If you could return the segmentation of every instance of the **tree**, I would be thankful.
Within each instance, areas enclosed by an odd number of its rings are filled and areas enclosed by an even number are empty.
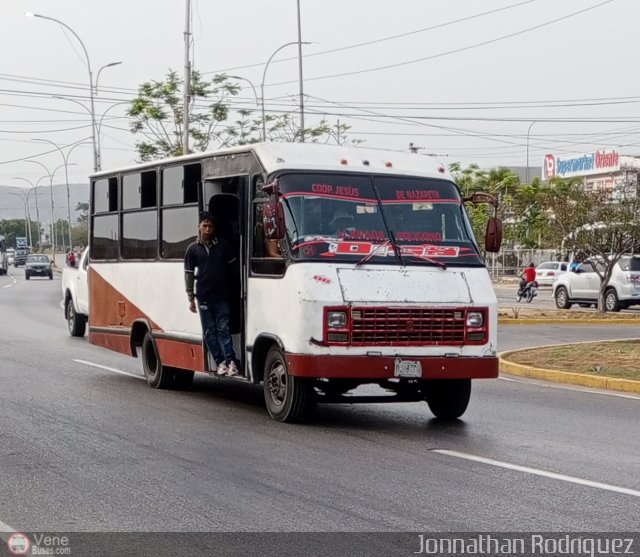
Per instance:
[[[89,203],[78,202],[75,210],[81,212],[76,221],[76,225],[72,225],[71,233],[73,246],[85,246],[88,241],[88,223]]]
[[[7,247],[15,247],[15,237],[25,237],[29,238],[29,234],[25,227],[25,219],[9,219],[0,221],[0,235],[5,237]],[[38,246],[38,237],[37,224],[29,220],[28,225],[31,229],[31,236],[34,248]]]
[[[600,264],[594,266],[600,279],[600,287],[598,305],[598,312],[603,313],[605,309],[605,296],[608,283],[614,268],[622,256],[633,252],[637,238],[640,238],[640,201],[638,197],[638,176],[636,172],[631,172],[612,190],[594,187],[588,190],[581,181],[567,182],[558,178],[553,180],[545,195],[545,202],[550,227],[558,227],[563,232],[563,248],[572,250],[594,260]]]
[[[459,163],[452,163],[449,168],[455,181],[464,197],[468,196],[477,191],[481,191],[493,194],[498,198],[500,202],[497,215],[502,219],[505,225],[504,230],[505,241],[515,241],[513,225],[514,219],[512,201],[518,190],[520,185],[518,176],[506,168],[497,168],[489,170],[482,170],[475,164],[470,165],[463,169]],[[476,237],[482,237],[489,217],[493,215],[493,209],[487,205],[468,205],[467,210]]]
[[[193,72],[191,86],[192,107],[189,116],[189,133],[193,152],[201,152],[207,150],[211,144],[222,147],[255,143],[262,141],[262,117],[254,118],[254,111],[246,109],[233,110],[229,102],[240,92],[240,86],[224,74],[217,74],[209,81],[204,81],[198,72]],[[130,128],[132,133],[142,135],[143,139],[135,144],[140,162],[182,155],[183,107],[182,91],[183,81],[175,71],[170,70],[164,81],[151,81],[143,83],[139,88],[137,97],[133,100],[127,114],[131,119]],[[278,115],[265,115],[266,140],[271,141],[282,141],[293,142],[300,138],[301,130],[290,113]],[[350,126],[338,122],[334,127],[323,119],[318,126],[304,129],[305,140],[312,142],[359,144],[359,140],[350,140],[346,134]],[[235,113],[236,119],[230,120]]]
[[[148,161],[160,158],[176,156],[183,154],[182,138],[183,130],[183,106],[182,91],[183,81],[174,70],[170,70],[164,81],[151,81],[143,83],[138,90],[138,95],[132,102],[127,114],[132,119],[130,126],[132,133],[141,135],[145,138],[135,144],[141,161]],[[208,81],[203,80],[199,72],[193,71],[191,78],[191,111],[189,115],[189,134],[195,151],[205,151],[211,141],[219,140],[224,131],[221,125],[229,116],[228,100],[239,92],[239,86],[231,83],[225,74],[216,74]]]

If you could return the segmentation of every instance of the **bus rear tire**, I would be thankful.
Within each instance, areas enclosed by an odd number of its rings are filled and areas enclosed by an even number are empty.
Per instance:
[[[467,408],[470,399],[471,389],[471,379],[448,379],[446,380],[430,380],[426,382],[426,391],[425,396],[428,406],[435,417],[447,420],[453,420],[458,418],[463,415]]]
[[[148,385],[153,388],[160,389],[166,389],[171,387],[172,382],[175,370],[162,364],[151,332],[147,331],[144,337],[142,345],[142,361],[144,374]]]
[[[267,410],[271,418],[279,422],[294,422],[299,421],[304,417],[312,402],[313,391],[310,380],[289,375],[285,356],[279,346],[273,346],[269,351],[265,361],[263,381],[264,395]]]

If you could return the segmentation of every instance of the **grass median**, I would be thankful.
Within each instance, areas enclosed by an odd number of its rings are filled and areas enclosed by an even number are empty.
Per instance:
[[[596,342],[522,350],[509,355],[508,361],[514,363],[538,368],[616,378],[640,381],[640,341],[611,341],[607,342]]]

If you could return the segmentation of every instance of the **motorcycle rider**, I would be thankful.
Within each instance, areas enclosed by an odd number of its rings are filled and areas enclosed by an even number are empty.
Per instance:
[[[520,275],[521,281],[519,287],[520,291],[524,292],[527,286],[531,283],[535,281],[536,273],[535,267],[532,261],[523,271]]]

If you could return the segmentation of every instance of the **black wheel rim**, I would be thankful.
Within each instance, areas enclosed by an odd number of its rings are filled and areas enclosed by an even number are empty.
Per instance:
[[[285,401],[287,389],[287,375],[284,363],[280,361],[274,362],[269,370],[267,377],[268,392],[271,400],[276,406],[282,406]]]

